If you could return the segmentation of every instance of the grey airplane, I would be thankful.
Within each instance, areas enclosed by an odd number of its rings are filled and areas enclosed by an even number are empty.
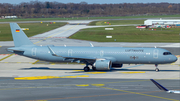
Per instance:
[[[89,66],[91,66],[93,71],[94,70],[109,70],[113,68],[120,68],[125,64],[155,64],[156,69],[155,70],[155,71],[159,71],[158,66],[158,64],[165,64],[175,62],[177,59],[177,57],[173,55],[167,50],[159,48],[134,48],[128,47],[130,48],[124,47],[94,47],[91,43],[91,47],[82,47],[62,46],[55,46],[51,45],[47,46],[38,46],[32,43],[21,29],[17,23],[10,23],[11,30],[14,42],[15,47],[8,48],[7,50],[16,54],[28,57],[45,61],[56,62],[73,62],[84,63],[87,65],[84,67],[84,71],[86,72],[90,70]]]

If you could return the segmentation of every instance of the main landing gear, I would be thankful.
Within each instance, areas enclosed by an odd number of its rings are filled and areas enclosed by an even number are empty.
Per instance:
[[[96,71],[96,67],[92,66],[93,71]]]
[[[85,68],[84,66],[84,71],[86,72],[90,71],[90,69],[87,65]]]
[[[158,65],[159,64],[155,64],[156,69],[154,70],[157,72],[159,72]]]
[[[86,72],[90,71],[90,69],[87,64],[84,68],[85,73]],[[96,71],[96,66],[95,68],[92,64],[92,67],[93,71]]]

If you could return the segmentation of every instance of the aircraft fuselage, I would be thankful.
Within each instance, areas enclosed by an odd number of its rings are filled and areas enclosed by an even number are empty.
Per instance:
[[[52,56],[47,46],[31,46],[33,47],[27,46],[23,46],[25,47],[18,47],[22,50],[24,50],[24,52],[23,54],[21,53],[18,55],[22,55],[33,58],[41,60],[49,61],[53,62],[72,61],[72,59],[64,59],[63,57],[90,57],[100,59],[107,59],[112,61],[112,63],[127,64],[160,64],[171,63],[177,60],[177,59],[174,55],[170,54],[163,54],[166,52],[170,52],[166,50],[159,48],[135,48],[117,47],[69,47],[57,46],[53,46],[51,47],[56,54],[62,57],[60,57]]]

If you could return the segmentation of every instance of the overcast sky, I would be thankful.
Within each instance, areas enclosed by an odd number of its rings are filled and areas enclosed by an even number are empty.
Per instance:
[[[39,1],[43,1],[41,2],[47,1],[51,2],[55,1],[63,3],[79,3],[83,1],[87,2],[89,4],[94,4],[92,3],[101,4],[106,4],[104,3],[108,4],[113,3],[111,4],[118,3],[159,3],[163,2],[174,3],[180,3],[180,0],[37,0]],[[5,3],[18,4],[22,2],[23,2],[38,1],[36,0],[0,0],[0,3]]]

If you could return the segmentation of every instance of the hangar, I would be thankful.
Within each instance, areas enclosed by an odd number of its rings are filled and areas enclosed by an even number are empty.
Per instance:
[[[148,25],[146,26],[151,25],[180,25],[180,19],[149,19],[144,21],[144,25]]]

